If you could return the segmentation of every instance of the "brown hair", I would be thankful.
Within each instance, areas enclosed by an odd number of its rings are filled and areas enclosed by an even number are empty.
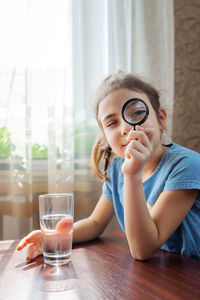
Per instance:
[[[142,92],[147,95],[155,112],[157,117],[158,117],[160,106],[159,93],[151,84],[147,83],[138,77],[130,73],[126,73],[122,71],[120,71],[111,74],[104,79],[100,85],[97,91],[96,96],[94,100],[93,107],[95,114],[100,130],[93,148],[91,156],[91,167],[94,175],[99,178],[103,180],[107,180],[106,172],[109,165],[111,159],[114,154],[107,141],[104,134],[103,128],[98,116],[99,105],[102,100],[110,93],[116,90],[124,88],[138,92]],[[102,157],[103,159],[103,171],[101,170],[100,165]]]

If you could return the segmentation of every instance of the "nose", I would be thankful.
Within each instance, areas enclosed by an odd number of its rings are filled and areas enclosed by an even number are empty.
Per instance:
[[[121,125],[121,134],[122,136],[126,136],[129,132],[131,128],[131,127],[128,123],[127,124],[124,120]]]

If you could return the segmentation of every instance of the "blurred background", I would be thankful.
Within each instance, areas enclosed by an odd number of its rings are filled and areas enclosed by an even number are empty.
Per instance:
[[[101,193],[101,182],[93,177],[90,170],[90,154],[98,129],[91,107],[92,100],[96,89],[105,76],[120,69],[140,75],[160,90],[162,106],[168,111],[168,126],[163,139],[163,143],[175,142],[199,152],[200,148],[199,120],[200,112],[200,50],[200,4],[199,0],[30,0],[0,0],[0,7],[0,211],[0,239],[19,239],[32,230],[39,228],[38,211],[38,195],[44,193],[75,192],[75,220],[88,216],[93,209]],[[118,228],[115,216],[107,230]]]

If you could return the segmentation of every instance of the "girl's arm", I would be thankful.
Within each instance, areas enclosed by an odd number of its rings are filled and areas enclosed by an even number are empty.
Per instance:
[[[99,200],[93,212],[89,217],[74,223],[73,236],[73,243],[88,241],[92,239],[97,238],[105,229],[107,225],[111,219],[113,215],[114,211],[112,202],[108,200],[102,195]],[[17,247],[18,252],[24,248],[24,247],[28,245],[27,251],[26,260],[29,261],[42,254],[43,253],[42,246],[42,241],[40,229],[32,232],[21,240]]]
[[[105,198],[103,194],[99,200],[94,210],[91,215],[87,218],[81,220],[74,223],[73,234],[73,243],[77,243],[91,240],[96,238],[101,235],[110,221],[114,213],[113,203]]]
[[[178,227],[189,211],[196,198],[198,191],[194,190],[168,191],[162,192],[155,204],[150,210],[147,207],[142,182],[138,179],[126,177],[125,179],[124,194],[125,199],[124,216],[126,232],[130,250],[133,257],[140,260],[144,260],[150,258],[165,242]]]
[[[196,198],[198,191],[194,190],[164,191],[160,194],[154,206],[149,210],[147,206],[142,181],[142,172],[144,171],[144,167],[150,166],[150,171],[156,158],[163,150],[158,146],[153,148],[151,141],[154,133],[150,128],[143,129],[137,125],[136,131],[129,132],[129,144],[126,150],[124,163],[122,167],[122,170],[124,174],[124,220],[127,238],[132,256],[137,259],[144,260],[150,258],[165,242],[181,223],[182,221],[189,211]]]

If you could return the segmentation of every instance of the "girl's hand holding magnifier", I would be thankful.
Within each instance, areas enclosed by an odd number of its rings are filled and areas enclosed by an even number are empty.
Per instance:
[[[132,98],[125,102],[122,108],[122,116],[125,122],[133,126],[133,130],[130,131],[127,137],[128,143],[129,143],[125,152],[125,160],[123,165],[122,170],[124,174],[135,174],[142,170],[143,167],[152,152],[152,146],[150,141],[148,137],[152,135],[152,129],[148,128],[144,128],[139,125],[144,123],[148,117],[149,113],[149,109],[147,105],[143,100],[136,98]]]

